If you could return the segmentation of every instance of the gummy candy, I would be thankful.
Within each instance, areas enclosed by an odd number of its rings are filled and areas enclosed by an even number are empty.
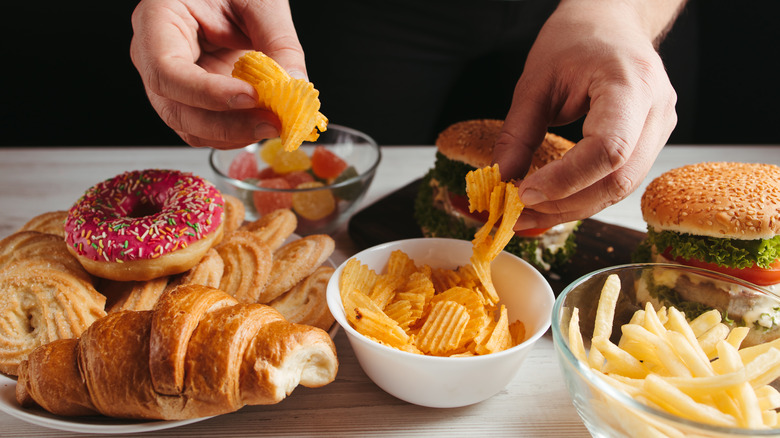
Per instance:
[[[293,210],[300,216],[306,219],[313,220],[317,220],[325,217],[332,213],[335,209],[336,205],[335,199],[330,190],[313,190],[293,193],[292,202]],[[316,181],[302,183],[295,188],[299,189],[323,187],[323,183]]]
[[[258,174],[258,168],[257,161],[254,154],[248,151],[242,151],[234,157],[229,166],[227,173],[229,177],[239,180],[243,180],[249,178],[255,178]]]
[[[293,196],[291,192],[273,191],[255,191],[253,194],[253,201],[258,214],[263,215],[279,209],[290,208],[293,202]],[[288,189],[292,188],[288,182],[282,178],[271,178],[258,181],[257,186],[261,188],[278,189]]]
[[[301,171],[309,169],[311,166],[311,161],[308,155],[300,148],[290,152],[285,151],[278,153],[271,164],[273,170],[278,173],[283,174],[295,171]]]
[[[345,161],[329,150],[322,146],[317,146],[312,153],[311,158],[311,166],[312,170],[317,177],[324,179],[330,179],[338,177],[347,167],[347,163]]]

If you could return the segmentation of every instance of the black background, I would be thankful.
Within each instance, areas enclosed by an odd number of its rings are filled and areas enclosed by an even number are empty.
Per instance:
[[[178,145],[183,143],[159,118],[147,101],[140,79],[129,59],[129,44],[132,34],[130,18],[136,2],[112,1],[63,2],[57,1],[5,3],[2,30],[2,136],[0,146],[113,145]],[[669,142],[680,144],[778,143],[777,129],[780,119],[778,82],[780,29],[776,22],[777,0],[763,0],[738,2],[722,0],[692,0],[661,47],[661,53],[678,94],[678,125]],[[452,121],[458,120],[458,114],[451,114]],[[374,133],[381,145],[383,139]]]

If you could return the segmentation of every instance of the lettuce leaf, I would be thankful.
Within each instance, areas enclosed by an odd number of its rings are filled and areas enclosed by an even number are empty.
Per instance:
[[[737,239],[719,238],[666,231],[657,232],[649,227],[646,242],[655,246],[659,252],[664,252],[666,248],[670,248],[672,257],[681,257],[685,259],[695,259],[725,267],[743,269],[756,265],[762,268],[769,268],[772,263],[780,257],[780,235],[770,239],[744,240]]]
[[[452,193],[466,196],[466,184],[465,180],[466,174],[470,171],[477,170],[474,167],[462,162],[450,159],[437,151],[434,167],[431,171],[433,175],[431,176],[443,185]]]

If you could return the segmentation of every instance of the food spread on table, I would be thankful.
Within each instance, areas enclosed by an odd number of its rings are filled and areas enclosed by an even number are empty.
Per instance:
[[[252,202],[261,218],[246,223],[244,200],[224,194],[200,176],[176,170],[152,169],[129,171],[94,185],[66,211],[48,211],[28,220],[18,231],[0,240],[0,372],[15,377],[18,404],[64,416],[102,415],[121,418],[179,420],[231,413],[245,406],[279,403],[299,385],[316,388],[334,382],[338,368],[335,346],[327,331],[334,323],[324,297],[335,268],[328,262],[336,244],[328,234],[294,235],[298,219],[319,220],[333,214],[338,198],[351,196],[349,191],[312,190],[356,175],[355,169],[326,148],[317,147],[309,154],[298,148],[328,128],[312,83],[292,78],[265,54],[250,51],[235,64],[233,76],[249,82],[258,91],[258,106],[274,111],[281,123],[280,138],[263,142],[258,156],[268,167],[261,169],[255,156],[239,155],[229,166],[228,177],[283,192],[254,192]],[[491,281],[490,263],[503,250],[514,252],[545,274],[564,271],[573,258],[579,221],[544,229],[515,232],[512,228],[524,208],[512,182],[502,181],[498,165],[490,165],[491,151],[502,120],[469,120],[452,125],[438,136],[435,167],[422,179],[414,200],[414,219],[425,236],[473,240],[473,254],[469,264],[450,270],[417,265],[405,252],[394,252],[380,273],[350,258],[338,280],[347,320],[356,330],[379,343],[412,353],[453,357],[478,356],[512,348],[525,340],[523,321],[510,321]],[[690,420],[728,427],[777,428],[780,394],[769,384],[780,376],[777,300],[746,295],[737,308],[718,309],[716,295],[736,293],[674,278],[654,279],[630,323],[624,325],[618,342],[610,340],[620,282],[611,276],[603,288],[591,339],[582,339],[578,309],[573,310],[567,335],[573,354],[602,378],[631,397]],[[655,262],[674,262],[724,272],[774,289],[780,278],[780,167],[734,163],[704,163],[675,169],[653,182],[642,199],[642,210],[650,229],[637,254]],[[530,173],[561,157],[575,144],[549,132],[533,157]],[[625,418],[664,434],[671,430],[628,411]],[[676,305],[679,298],[700,303],[696,309]],[[685,293],[696,288],[698,300]]]

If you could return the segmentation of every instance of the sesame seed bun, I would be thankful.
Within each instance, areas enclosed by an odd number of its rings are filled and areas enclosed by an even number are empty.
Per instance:
[[[780,233],[780,167],[769,164],[710,162],[684,166],[664,173],[649,184],[641,198],[641,211],[647,224],[657,230],[665,230],[696,235],[746,240],[769,239]]]
[[[468,164],[476,168],[480,168],[490,165],[492,161],[492,155],[496,139],[503,125],[503,120],[489,119],[465,120],[451,125],[439,134],[435,143],[439,151],[448,158]],[[540,147],[535,151],[529,172],[537,170],[546,164],[562,157],[567,151],[573,147],[574,143],[564,138],[548,132]]]

